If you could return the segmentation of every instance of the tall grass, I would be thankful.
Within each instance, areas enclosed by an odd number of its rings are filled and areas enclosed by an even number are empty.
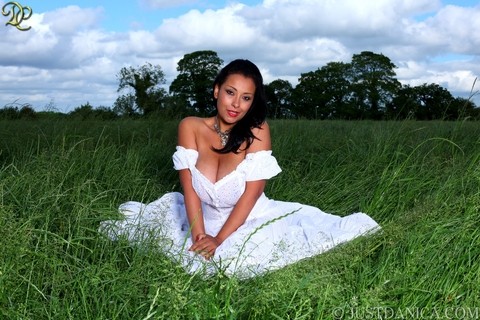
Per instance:
[[[206,280],[188,274],[161,254],[152,243],[139,247],[120,240],[114,243],[97,232],[99,222],[117,217],[117,206],[126,200],[151,201],[168,191],[180,191],[171,156],[175,149],[176,122],[130,121],[104,122],[0,121],[0,309],[0,319],[301,319],[376,318],[385,318],[395,312],[397,316],[420,311],[422,316],[438,315],[447,318],[455,313],[466,318],[479,317],[480,232],[478,226],[480,219],[480,127],[475,122],[415,122],[271,121],[274,154],[284,172],[267,183],[266,194],[271,198],[314,205],[325,211],[341,215],[357,211],[367,212],[382,225],[382,231],[372,236],[355,240],[320,256],[305,260],[270,274],[244,281],[219,275]]]

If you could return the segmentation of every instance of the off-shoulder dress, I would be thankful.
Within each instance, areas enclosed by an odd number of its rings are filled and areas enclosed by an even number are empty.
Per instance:
[[[244,278],[250,277],[281,268],[305,258],[320,254],[340,244],[379,229],[379,225],[368,215],[359,212],[342,217],[326,213],[317,208],[304,204],[272,200],[262,194],[254,206],[245,223],[232,234],[216,249],[214,257],[208,261],[187,249],[192,245],[189,225],[186,214],[183,195],[178,192],[171,192],[164,195],[159,199],[147,204],[131,201],[122,204],[119,209],[125,219],[102,222],[101,230],[111,238],[126,237],[132,242],[140,243],[147,239],[155,239],[162,251],[173,260],[181,264],[187,272],[208,275],[219,272]],[[215,183],[206,178],[196,167],[198,151],[177,146],[176,151],[172,156],[175,170],[189,169],[191,173],[193,187],[201,201],[206,234],[216,235],[221,228],[244,191],[247,181],[269,179],[279,174],[281,170],[271,150],[249,153],[236,169]]]

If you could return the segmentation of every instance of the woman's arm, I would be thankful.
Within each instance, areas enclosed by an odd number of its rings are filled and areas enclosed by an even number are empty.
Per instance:
[[[266,182],[265,180],[260,180],[256,181],[251,181],[246,183],[246,189],[240,198],[229,216],[219,232],[216,236],[209,235],[200,233],[201,237],[193,239],[196,240],[190,249],[191,251],[195,251],[201,254],[208,259],[213,256],[216,249],[219,246],[235,231],[245,222],[252,209],[263,192]]]
[[[203,216],[201,206],[201,202],[192,185],[192,177],[189,169],[178,170],[180,181],[184,194],[184,198],[187,216],[191,230],[192,243],[194,242],[199,235],[205,234],[205,230]],[[178,127],[178,145],[188,149],[192,149],[197,150],[197,146],[195,136],[195,129],[199,121],[195,118],[188,117],[181,121]]]
[[[230,215],[219,232],[215,237],[219,246],[226,239],[235,231],[242,225],[243,225],[258,199],[261,195],[263,193],[266,182],[265,180],[260,180],[256,181],[251,181],[246,183],[246,187],[245,191],[242,195],[232,211]]]
[[[218,234],[214,237],[210,235],[206,235],[204,238],[197,242],[192,247],[193,251],[209,252],[211,256],[218,246],[243,224],[246,220],[252,209],[263,192],[266,184],[266,180],[260,180],[247,182],[245,190]],[[247,153],[255,152],[263,150],[270,150],[271,148],[270,132],[267,123],[264,123],[261,128],[254,131],[256,138],[248,150]]]
[[[189,223],[192,241],[193,243],[200,235],[205,234],[205,229],[203,215],[201,206],[201,202],[198,196],[194,190],[192,184],[192,180],[190,171],[188,169],[184,169],[179,171],[180,182],[182,186],[187,217]]]

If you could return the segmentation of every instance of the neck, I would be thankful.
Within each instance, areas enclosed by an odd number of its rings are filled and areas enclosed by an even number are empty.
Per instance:
[[[230,132],[230,131],[233,126],[234,125],[226,125],[219,119],[218,115],[216,116],[215,117],[215,123],[217,127],[222,133],[226,133]]]

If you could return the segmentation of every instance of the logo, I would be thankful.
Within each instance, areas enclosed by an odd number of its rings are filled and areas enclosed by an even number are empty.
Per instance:
[[[25,27],[21,26],[22,22],[29,19],[32,14],[32,9],[28,6],[23,6],[17,2],[7,2],[2,8],[2,14],[7,17],[10,16],[10,20],[6,22],[5,26],[6,25],[10,25],[16,28],[21,31],[27,31],[31,29],[31,26]]]

